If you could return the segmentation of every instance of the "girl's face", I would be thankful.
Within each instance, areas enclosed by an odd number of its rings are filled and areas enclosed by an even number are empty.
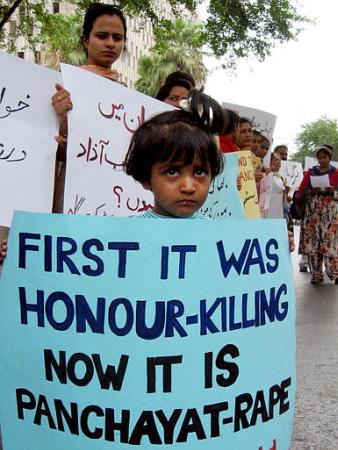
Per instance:
[[[212,179],[210,169],[205,167],[201,162],[199,158],[195,157],[192,163],[188,165],[178,162],[157,162],[152,166],[150,183],[142,183],[145,188],[152,191],[154,195],[154,211],[159,214],[164,216],[184,218],[193,215],[203,204],[207,198],[209,189]]]
[[[279,172],[279,171],[281,167],[281,160],[279,156],[280,155],[274,155],[272,160],[271,161],[270,165],[272,172]]]
[[[124,40],[124,29],[123,24],[119,16],[115,15],[101,15],[94,21],[93,26],[88,39],[85,39],[84,44],[88,52],[87,63],[110,69],[112,64],[119,58],[123,50],[125,41]]]
[[[327,154],[323,152],[319,152],[317,158],[320,168],[325,169],[327,169],[329,166],[330,162],[330,158]]]
[[[258,151],[260,146],[262,142],[262,136],[257,134],[253,133],[253,138],[251,146],[251,151],[257,155],[257,151]]]
[[[265,157],[268,152],[269,148],[269,145],[267,141],[263,139],[258,149],[257,150],[256,155],[262,159]]]

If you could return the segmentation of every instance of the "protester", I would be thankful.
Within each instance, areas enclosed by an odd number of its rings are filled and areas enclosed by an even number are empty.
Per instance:
[[[217,143],[222,153],[230,153],[239,151],[239,147],[235,144],[239,134],[239,125],[240,117],[236,112],[231,110],[227,110],[228,119],[226,127],[223,131],[218,137],[218,141]],[[239,192],[242,187],[241,178],[238,174],[236,181],[236,186]]]
[[[166,77],[164,85],[165,84],[169,83],[173,80],[180,79],[187,80],[190,84],[192,89],[196,87],[196,82],[192,75],[188,74],[190,73],[185,72],[178,70],[180,71],[177,71],[173,72]]]
[[[270,147],[270,143],[269,139],[262,134],[255,130],[254,131],[254,141],[251,149],[252,151],[252,160],[254,169],[256,185],[257,192],[259,198],[260,194],[260,183],[263,178],[264,174],[268,174],[271,170],[270,166],[264,165],[264,158],[268,152]],[[259,135],[256,134],[259,133]]]
[[[195,88],[196,83],[193,77],[189,74],[185,72],[181,71],[177,71],[168,75],[163,86],[159,90],[155,98],[180,109],[180,104],[182,100],[186,100],[191,89]]]
[[[285,145],[277,145],[274,149],[274,153],[280,154],[279,155],[282,161],[287,161],[288,157],[288,147]]]
[[[115,6],[101,3],[92,3],[88,8],[85,14],[81,39],[87,59],[86,63],[82,68],[117,82],[120,76],[117,71],[110,68],[119,58],[123,52],[127,36],[127,29],[126,20],[121,10]],[[54,197],[53,212],[62,212],[63,208],[63,200],[65,176],[66,153],[68,124],[67,121],[67,113],[73,108],[70,93],[59,84],[55,84],[57,92],[52,96],[52,104],[60,122],[59,135],[57,138],[59,145],[57,155],[58,164],[56,170],[56,176]]]
[[[284,205],[285,187],[285,183],[283,177],[279,173],[281,165],[281,160],[279,155],[275,153],[272,153],[271,156],[270,166],[271,170],[268,181],[269,185],[269,200],[266,204],[264,195],[260,196],[264,205],[262,206],[263,214],[264,218],[284,218]]]
[[[311,283],[317,284],[323,281],[323,261],[329,278],[338,284],[338,170],[330,164],[332,156],[332,147],[328,145],[322,145],[317,149],[316,155],[319,164],[307,170],[295,197],[300,198],[306,195],[306,204],[304,218],[301,227],[300,247],[301,253],[307,255],[310,269],[312,274]]]
[[[253,137],[252,139],[251,150],[255,155],[261,144],[263,137],[260,131],[253,129],[252,132]]]
[[[263,138],[261,133],[257,130],[252,130],[253,140],[252,138],[251,150],[252,154],[251,154],[253,166],[255,173],[255,179],[256,177],[256,173],[262,173],[262,169],[263,165],[262,159],[257,154],[260,148],[261,143]],[[259,181],[262,177],[264,175],[261,175],[258,180],[255,181]]]
[[[262,134],[262,139],[260,144],[257,150],[256,154],[260,159],[261,157],[262,164],[265,157],[268,153],[271,145],[270,141],[267,137]],[[263,171],[265,171],[269,170],[269,166],[265,166],[263,169]]]
[[[240,150],[251,150],[253,139],[252,123],[249,119],[241,117],[240,120],[239,133],[236,140],[236,143]]]
[[[234,152],[240,150],[236,143],[239,133],[239,125],[240,117],[236,112],[231,110],[227,110],[228,112],[228,123],[224,131],[219,137],[220,147],[222,152],[225,153]]]
[[[137,129],[132,138],[125,160],[125,172],[143,185],[144,188],[153,192],[154,196],[154,210],[148,210],[142,217],[147,218],[195,218],[198,210],[206,200],[211,182],[223,169],[223,159],[213,135],[221,132],[226,125],[227,120],[225,110],[214,100],[200,91],[194,90],[190,94],[188,102],[190,111],[176,110],[162,113],[145,122]]]

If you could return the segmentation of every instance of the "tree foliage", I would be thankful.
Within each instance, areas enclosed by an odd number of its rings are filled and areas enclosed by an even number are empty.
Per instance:
[[[298,161],[303,162],[306,156],[313,157],[315,156],[315,150],[319,145],[328,144],[333,146],[334,152],[333,159],[338,161],[338,122],[334,119],[330,119],[325,116],[323,116],[317,120],[304,125],[302,125],[302,131],[296,135],[297,152],[293,155],[293,159]]]
[[[308,20],[298,13],[294,0],[210,0],[208,8],[208,14],[204,24],[204,39],[215,56],[221,57],[225,66],[235,66],[238,59],[253,54],[261,61],[268,55],[275,44],[296,38],[301,26]],[[65,35],[64,42],[69,31],[69,24],[66,20],[57,22],[56,16],[49,12],[46,7],[45,0],[0,0],[0,45],[12,51],[15,39],[18,35],[25,36],[28,41],[28,45],[33,48],[40,42],[53,41],[54,37],[53,31]],[[155,0],[116,0],[117,3],[127,15],[147,17],[151,19],[155,25],[160,25],[162,15]],[[174,14],[179,18],[182,14],[182,6],[194,13],[202,0],[167,0]],[[20,25],[15,36],[8,36],[4,26],[19,7],[22,11]],[[80,20],[81,15],[91,0],[64,0],[75,8],[76,19]],[[33,23],[40,31],[32,37],[31,32]],[[50,27],[53,22],[58,29]],[[164,32],[163,37],[167,37]]]
[[[246,57],[253,54],[260,60],[264,60],[270,53],[275,44],[291,40],[297,36],[303,24],[309,20],[299,14],[292,1],[284,0],[258,0],[254,1],[246,0],[211,0],[209,6],[206,27],[208,34],[208,42],[214,54],[219,57],[226,55],[224,66],[234,66],[239,58]]]
[[[173,22],[166,21],[165,26],[157,27],[154,32],[155,38],[155,44],[152,48],[150,54],[141,57],[138,62],[138,73],[139,77],[135,84],[135,88],[141,92],[154,96],[156,94],[168,75],[173,72],[179,70],[190,73],[195,79],[197,84],[201,85],[205,80],[207,72],[202,60],[202,53],[201,49],[205,38],[204,30],[201,24],[193,22],[186,22],[182,19],[178,19]]]

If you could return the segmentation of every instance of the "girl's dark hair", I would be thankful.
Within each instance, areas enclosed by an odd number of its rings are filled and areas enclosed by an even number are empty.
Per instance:
[[[253,124],[252,121],[249,119],[244,117],[240,117],[239,123],[240,125],[244,123],[249,123],[251,126],[252,128]]]
[[[235,111],[231,110],[227,110],[228,114],[228,124],[224,131],[225,136],[226,135],[232,133],[239,124],[240,118],[238,114]]]
[[[161,101],[164,101],[169,95],[172,88],[176,86],[180,86],[186,88],[189,92],[192,88],[192,86],[188,80],[186,79],[173,78],[165,83],[160,89],[157,94],[155,98]]]
[[[177,71],[168,75],[165,81],[165,85],[173,80],[181,79],[179,80],[187,80],[190,84],[192,89],[196,87],[196,82],[192,75],[189,74],[189,73],[181,71]]]
[[[113,16],[115,15],[120,18],[123,25],[124,33],[124,42],[127,38],[127,27],[126,20],[121,10],[117,6],[108,4],[94,2],[90,4],[86,11],[84,19],[83,28],[81,38],[81,42],[83,46],[85,40],[88,39],[94,23],[97,18],[103,15],[109,15]],[[86,49],[84,49],[86,53],[87,54]]]
[[[124,162],[125,172],[139,182],[150,182],[152,166],[158,162],[180,162],[186,165],[191,164],[196,155],[200,158],[202,164],[210,171],[213,178],[223,170],[223,159],[213,134],[221,134],[227,123],[227,115],[219,103],[201,91],[193,90],[189,95],[188,100],[190,111],[180,110],[169,111],[157,115],[142,124],[134,133]]]

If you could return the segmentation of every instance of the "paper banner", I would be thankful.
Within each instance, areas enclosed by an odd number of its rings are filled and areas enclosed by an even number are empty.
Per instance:
[[[230,219],[241,219],[245,218],[243,203],[237,188],[237,180],[239,169],[238,152],[223,154],[224,162],[224,169],[222,173],[214,179],[210,186],[208,198],[200,210],[200,214],[209,218],[216,219]]]
[[[64,85],[71,94],[73,109],[68,116],[69,135],[68,140],[68,153],[64,210],[65,214],[82,214],[120,216],[137,215],[147,210],[153,203],[152,193],[142,188],[142,186],[124,173],[122,165],[132,134],[144,121],[157,113],[173,109],[173,107],[103,77],[96,75],[85,70],[67,65],[62,65],[62,75]]]
[[[25,61],[20,58],[0,52],[1,79],[0,88],[0,225],[9,226],[11,222],[14,209],[51,212],[53,197],[55,162],[57,144],[54,137],[58,134],[58,122],[51,104],[51,98],[55,90],[54,84],[60,81],[60,74],[55,71]]]
[[[241,188],[240,193],[244,208],[245,214],[247,218],[260,218],[259,205],[256,185],[254,172],[251,155],[251,151],[240,151],[242,152],[237,152],[239,160],[239,172],[241,183]]]

